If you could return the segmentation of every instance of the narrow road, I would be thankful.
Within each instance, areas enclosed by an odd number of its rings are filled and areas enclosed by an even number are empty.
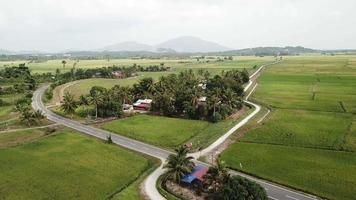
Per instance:
[[[41,110],[46,117],[50,120],[57,123],[71,128],[91,136],[106,140],[110,134],[113,142],[113,143],[126,148],[160,159],[163,163],[171,152],[148,144],[125,137],[100,129],[90,126],[82,124],[78,122],[58,115],[47,109],[42,100],[43,95],[48,86],[43,86],[34,92],[32,105],[34,109]],[[279,185],[255,178],[239,172],[231,171],[232,174],[237,174],[259,183],[265,188],[270,199],[275,200],[315,200],[315,197],[280,186]],[[162,165],[147,177],[144,183],[145,192],[148,197],[153,200],[165,200],[156,189],[156,182],[158,178],[164,171]],[[257,84],[254,87],[250,92],[245,101],[255,107],[255,111],[249,115],[207,148],[203,150],[206,153],[212,150],[222,143],[235,131],[246,123],[259,112],[260,106],[251,102],[247,101],[248,98],[252,93]],[[266,65],[262,65],[255,73],[250,76],[251,82],[246,86],[245,91],[247,91],[252,85],[259,73]],[[195,162],[206,166],[210,166],[208,164],[195,160]],[[197,158],[197,154],[191,154],[196,158]]]

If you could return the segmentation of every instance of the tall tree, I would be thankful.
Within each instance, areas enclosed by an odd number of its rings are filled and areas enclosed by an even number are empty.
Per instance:
[[[216,165],[209,167],[209,169],[207,173],[203,178],[204,178],[204,182],[208,184],[210,192],[216,192],[222,189],[225,184],[229,181],[230,175],[228,174],[228,170],[224,162],[219,160],[218,160]]]
[[[194,166],[195,165],[193,161],[192,162],[193,157],[189,157],[187,156],[188,150],[186,147],[182,146],[175,150],[177,154],[171,154],[167,159],[167,163],[162,167],[168,169],[166,173],[165,180],[171,180],[177,183],[180,183],[182,177],[186,174],[191,172]]]
[[[93,104],[94,104],[95,108],[95,118],[99,117],[98,116],[98,107],[104,100],[104,96],[106,92],[106,89],[102,87],[98,86],[95,86],[91,88],[90,93],[90,97],[89,101]]]
[[[72,118],[73,117],[73,113],[74,113],[76,108],[78,107],[77,103],[74,99],[74,96],[68,92],[66,92],[63,97],[63,101],[61,105],[61,109],[66,113],[68,114],[72,114]]]

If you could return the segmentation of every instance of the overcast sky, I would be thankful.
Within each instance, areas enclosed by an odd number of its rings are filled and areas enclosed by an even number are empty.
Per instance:
[[[299,45],[307,47],[325,49],[356,48],[356,0],[0,0],[0,49],[19,50],[34,50],[57,51],[68,49],[76,49],[87,50],[100,48],[104,46],[125,41],[136,41],[149,44],[155,44],[179,36],[196,36],[206,40],[213,41],[234,49],[261,46],[276,46]]]

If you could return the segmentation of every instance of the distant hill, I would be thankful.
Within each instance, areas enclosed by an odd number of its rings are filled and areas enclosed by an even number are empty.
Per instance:
[[[199,52],[203,53],[210,52],[218,52],[231,50],[230,48],[220,45],[220,44],[204,40],[196,37],[188,36],[182,36],[184,37],[180,37],[169,40],[156,45],[157,48],[171,49],[176,51],[179,52],[186,52],[190,53]]]
[[[199,52],[203,53],[210,52],[218,52],[232,50],[219,44],[212,42],[203,40],[199,38],[190,36],[184,36],[165,41],[156,45],[150,45],[136,42],[132,41],[124,42],[108,46],[101,49],[98,51],[109,51],[114,52],[112,51],[121,52],[119,51],[132,52],[138,51],[145,52],[163,52],[163,53],[167,52],[172,53],[176,52],[187,53],[194,53]]]
[[[155,51],[155,48],[153,46],[145,44],[139,43],[132,41],[126,41],[128,42],[124,42],[108,46],[105,47],[99,50],[104,51],[126,51],[130,52],[139,51],[151,51],[149,52]]]

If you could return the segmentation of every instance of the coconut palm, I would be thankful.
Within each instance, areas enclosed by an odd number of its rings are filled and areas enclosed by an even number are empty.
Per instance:
[[[106,89],[102,87],[98,86],[94,86],[90,91],[90,96],[89,101],[93,104],[95,105],[95,116],[97,119],[98,115],[98,105],[100,105],[104,100],[104,94],[106,91]]]
[[[165,180],[171,180],[177,183],[180,183],[182,177],[186,174],[191,172],[195,164],[192,161],[193,157],[187,157],[188,149],[183,146],[182,146],[175,150],[177,154],[171,154],[167,159],[167,163],[162,167],[167,169]]]
[[[68,114],[72,114],[72,118],[73,117],[73,113],[74,113],[76,108],[78,107],[77,103],[74,99],[74,96],[72,95],[68,92],[66,92],[63,97],[63,101],[61,107],[61,108],[64,112]]]
[[[229,180],[230,176],[228,172],[227,168],[224,162],[219,160],[217,160],[217,164],[214,166],[210,167],[206,175],[204,175],[204,180],[209,186],[209,190],[210,188],[211,192],[216,192],[220,190]]]

